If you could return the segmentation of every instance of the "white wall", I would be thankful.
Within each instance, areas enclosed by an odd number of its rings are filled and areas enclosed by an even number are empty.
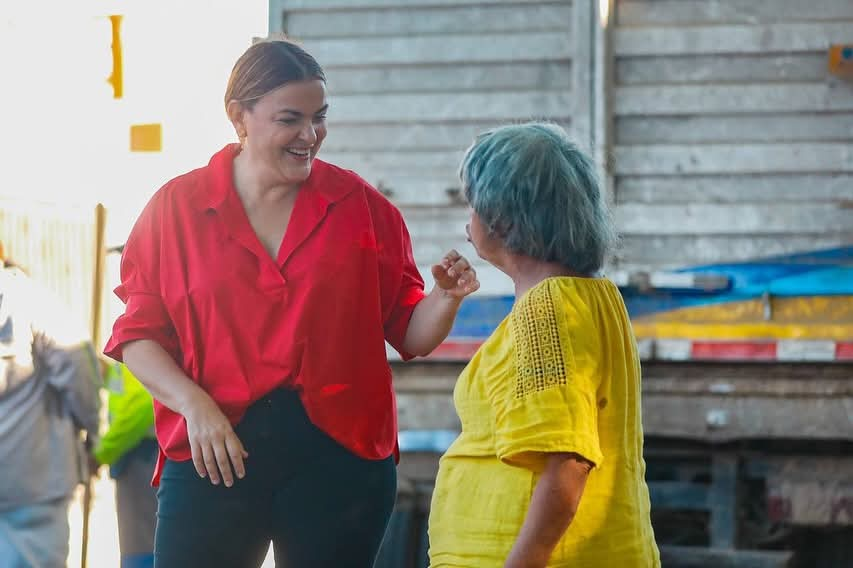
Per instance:
[[[0,138],[0,156],[5,170],[0,195],[93,205],[100,201],[108,207],[111,221],[108,242],[122,242],[127,229],[151,194],[167,179],[205,163],[211,154],[234,138],[223,109],[222,97],[232,64],[255,36],[266,36],[268,7],[264,0],[196,0],[54,1],[36,3],[22,0],[4,9],[0,21],[0,66],[4,71],[0,100],[6,119]],[[111,70],[109,14],[124,14],[122,29],[125,82],[123,99],[114,100],[106,80]],[[150,122],[163,123],[163,152],[146,154],[129,153],[129,125]]]

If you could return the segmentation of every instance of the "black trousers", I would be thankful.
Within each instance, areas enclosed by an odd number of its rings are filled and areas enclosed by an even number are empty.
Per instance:
[[[215,487],[207,478],[200,478],[191,461],[179,462],[167,461],[162,474],[158,496],[158,518],[155,541],[155,568],[243,568],[261,566],[272,540],[277,568],[372,568],[392,511],[396,494],[396,469],[392,457],[377,461],[362,459],[334,441],[310,422],[296,392],[279,389],[253,404],[235,430],[249,454],[246,464],[246,476],[227,489],[222,483]]]

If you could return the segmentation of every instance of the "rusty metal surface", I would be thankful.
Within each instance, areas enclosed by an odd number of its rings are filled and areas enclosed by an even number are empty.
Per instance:
[[[771,520],[796,525],[819,526],[853,526],[853,458],[826,458],[811,456],[794,456],[782,458],[772,458],[764,461],[767,468],[767,487],[768,513]]]

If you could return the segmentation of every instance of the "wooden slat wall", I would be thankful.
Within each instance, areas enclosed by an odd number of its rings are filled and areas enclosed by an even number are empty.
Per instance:
[[[848,0],[765,0],[618,0],[615,4],[612,171],[614,175],[615,217],[625,240],[618,263],[624,268],[668,268],[708,262],[733,261],[853,242],[853,85],[828,76],[825,51],[830,44],[853,41],[853,3]]]
[[[575,6],[568,0],[280,0],[271,2],[271,32],[282,31],[303,44],[326,69],[330,94],[329,131],[320,158],[354,170],[385,192],[403,211],[415,244],[416,258],[424,271],[449,248],[456,247],[473,259],[477,257],[465,240],[466,211],[459,199],[458,165],[463,152],[478,132],[502,123],[532,119],[551,119],[570,129],[585,121],[572,120],[580,114],[587,115],[586,100],[572,89],[579,70],[572,66],[577,52],[585,49],[590,35],[575,33]],[[507,280],[480,264],[481,279],[487,292],[511,292]]]
[[[853,5],[849,0],[768,0],[616,0],[612,20],[613,83],[608,107],[613,116],[606,153],[613,178],[614,216],[624,237],[618,268],[663,269],[709,262],[733,261],[853,242],[853,84],[829,77],[826,70],[826,46],[851,40]],[[595,85],[605,80],[593,64],[594,0],[490,0],[272,0],[271,31],[282,31],[303,42],[327,70],[331,95],[330,132],[320,157],[355,170],[388,194],[403,211],[413,236],[417,259],[424,269],[450,246],[474,256],[464,237],[465,212],[460,202],[456,169],[462,152],[476,133],[494,124],[542,117],[564,124],[584,146],[591,140]],[[506,279],[480,264],[484,292],[507,293]]]

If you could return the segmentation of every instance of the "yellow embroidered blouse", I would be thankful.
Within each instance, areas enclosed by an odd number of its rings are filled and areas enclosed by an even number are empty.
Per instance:
[[[650,521],[650,507],[642,449],[639,359],[628,316],[618,289],[607,280],[560,277],[547,279],[519,298],[511,312],[474,356],[460,376],[453,394],[463,431],[442,458],[432,502],[429,529],[431,567],[501,567],[519,534],[547,452],[575,452],[595,463],[574,520],[553,553],[548,567],[656,567],[661,565]]]

